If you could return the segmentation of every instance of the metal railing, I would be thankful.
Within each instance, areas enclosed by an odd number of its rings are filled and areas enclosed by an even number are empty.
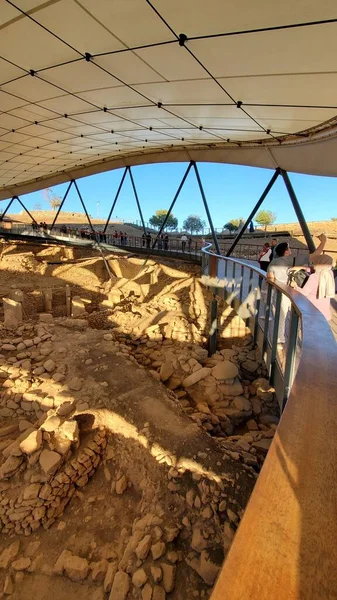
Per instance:
[[[216,600],[319,600],[336,597],[337,581],[335,566],[337,558],[336,479],[337,449],[336,433],[337,427],[337,347],[328,322],[318,309],[305,297],[288,286],[266,281],[266,274],[259,269],[242,261],[215,255],[208,246],[202,250],[202,270],[204,283],[213,290],[215,295],[224,298],[245,320],[265,360],[280,403],[282,416],[247,507],[222,568],[211,597]],[[277,340],[281,331],[285,332],[286,348],[282,356],[278,350]],[[283,301],[288,318],[282,323],[282,305]]]
[[[224,299],[237,313],[245,322],[251,333],[269,372],[270,381],[274,388],[281,410],[287,401],[300,358],[302,343],[301,316],[298,307],[292,300],[284,286],[267,280],[266,273],[257,267],[241,260],[217,255],[210,251],[211,244],[202,249],[202,273],[203,283],[208,287],[213,289],[215,295]]]

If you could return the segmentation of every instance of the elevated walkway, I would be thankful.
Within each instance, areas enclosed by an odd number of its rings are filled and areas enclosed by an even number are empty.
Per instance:
[[[47,234],[35,235],[32,233],[26,233],[20,234],[5,230],[0,230],[0,238],[15,242],[15,241],[43,245],[60,245],[70,247],[77,247],[98,248],[111,252],[124,254],[129,253],[146,256],[151,256],[166,257],[172,259],[189,262],[193,264],[201,264],[201,251],[181,251],[178,247],[166,250],[138,245],[122,244],[124,245],[99,242],[92,239],[81,238],[76,236],[58,235],[51,235]]]
[[[268,282],[263,271],[239,260],[215,255],[205,249],[202,268],[204,282],[216,295],[225,299],[246,321],[265,361],[280,404],[282,417],[255,487],[212,594],[212,600],[296,600],[336,598],[337,578],[335,567],[337,556],[337,523],[336,478],[337,445],[336,440],[337,418],[336,404],[337,394],[337,347],[328,322],[306,297],[285,285]],[[282,318],[284,307],[291,314],[283,351],[279,351],[278,335],[286,325]]]

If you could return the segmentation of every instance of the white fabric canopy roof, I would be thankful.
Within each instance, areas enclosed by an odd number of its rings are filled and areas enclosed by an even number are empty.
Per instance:
[[[337,0],[284,0],[278,3],[266,0],[96,0],[0,0],[0,200],[90,174],[122,166],[155,162],[196,160],[234,163],[323,175],[337,175],[337,69]]]

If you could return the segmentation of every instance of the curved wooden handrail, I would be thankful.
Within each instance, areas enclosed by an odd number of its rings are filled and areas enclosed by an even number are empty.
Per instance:
[[[301,294],[282,284],[272,284],[289,297],[300,316],[302,323],[302,350],[301,357],[290,395],[269,451],[242,520],[211,597],[216,600],[332,600],[337,598],[337,365],[337,346],[328,323],[323,315]],[[238,263],[243,261],[225,258]],[[258,268],[250,267],[262,274]]]

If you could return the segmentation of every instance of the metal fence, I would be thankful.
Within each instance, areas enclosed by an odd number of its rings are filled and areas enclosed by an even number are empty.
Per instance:
[[[210,250],[211,244],[202,250],[202,273],[203,283],[213,290],[215,296],[222,298],[230,305],[245,322],[251,332],[269,372],[270,381],[274,388],[282,411],[288,398],[300,359],[302,343],[301,313],[294,301],[286,291],[286,286],[280,286],[267,280],[266,275],[262,270],[250,264],[237,259],[229,258],[214,254]]]

